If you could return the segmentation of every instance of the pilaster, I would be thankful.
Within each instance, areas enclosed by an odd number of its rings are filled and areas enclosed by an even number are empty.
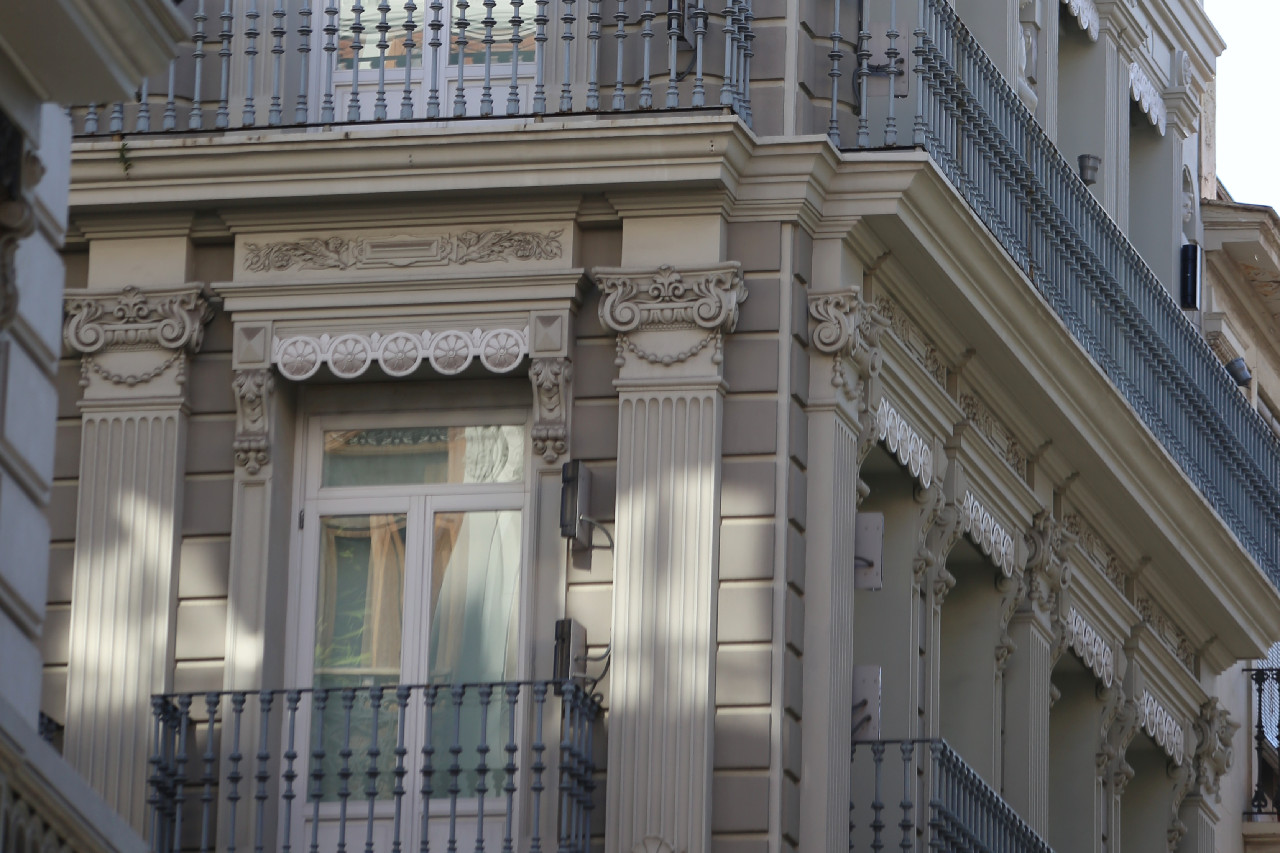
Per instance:
[[[210,312],[198,289],[142,290],[131,286],[114,293],[79,291],[66,294],[65,342],[82,357],[82,443],[70,631],[69,684],[64,754],[92,786],[140,831],[146,827],[146,781],[151,729],[150,695],[171,688],[177,556],[179,546],[187,413],[185,383],[187,359],[199,348]]]
[[[682,853],[708,853],[710,846],[722,416],[722,335],[733,330],[746,291],[736,263],[707,268],[597,269],[592,273],[602,293],[600,321],[617,334],[619,414],[613,617],[613,669],[608,766],[626,770],[611,777],[606,810],[606,850],[619,851],[668,849]]]

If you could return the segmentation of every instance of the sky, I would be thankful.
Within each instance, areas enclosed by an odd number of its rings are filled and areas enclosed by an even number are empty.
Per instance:
[[[1280,0],[1205,0],[1206,11],[1227,44],[1226,52],[1218,58],[1217,115],[1217,163],[1218,177],[1237,202],[1259,204],[1280,208],[1280,99],[1275,94],[1280,72],[1277,68],[1275,34],[1280,31]]]

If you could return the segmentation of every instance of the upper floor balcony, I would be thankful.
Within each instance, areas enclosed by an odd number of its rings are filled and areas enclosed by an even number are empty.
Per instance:
[[[860,151],[891,157],[896,149],[923,149],[1229,530],[1241,547],[1280,585],[1280,441],[1244,398],[1171,293],[1177,252],[1174,224],[1152,252],[1101,203],[1033,112],[1027,94],[1009,82],[947,0],[838,0],[801,9],[799,69],[779,68],[789,19],[745,0],[673,0],[662,7],[650,0],[461,0],[398,4],[300,0],[185,0],[194,48],[161,79],[147,81],[133,104],[91,105],[75,110],[76,131],[84,135],[205,133],[267,128],[301,133],[340,126],[352,130],[393,124],[424,135],[449,122],[535,123],[550,117],[621,118],[704,110],[730,112],[764,137],[823,129],[845,161],[858,160]],[[1142,109],[1163,134],[1166,120],[1151,82],[1136,64],[1127,72]],[[763,44],[781,52],[764,61]],[[1146,214],[1129,219],[1146,229]]]

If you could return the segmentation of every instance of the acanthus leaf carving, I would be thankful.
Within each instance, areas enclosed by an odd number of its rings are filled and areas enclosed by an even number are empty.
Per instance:
[[[1167,848],[1170,853],[1177,853],[1180,842],[1187,832],[1187,826],[1181,821],[1179,813],[1182,803],[1195,786],[1197,776],[1190,762],[1178,763],[1171,760],[1166,767],[1167,775],[1174,781],[1170,812],[1170,822],[1166,832]]]
[[[535,413],[531,434],[534,453],[539,454],[548,465],[567,452],[569,393],[572,376],[572,362],[566,358],[534,358],[530,365],[530,377],[534,390]]]
[[[1192,763],[1195,771],[1195,785],[1203,796],[1214,796],[1216,802],[1221,802],[1220,781],[1229,772],[1234,760],[1233,737],[1241,725],[1232,719],[1228,711],[1220,705],[1218,698],[1212,697],[1201,704],[1193,724],[1196,740]]]
[[[204,326],[214,314],[199,289],[144,291],[134,286],[126,286],[120,292],[99,294],[86,291],[67,292],[65,299],[64,339],[68,347],[82,354],[82,385],[87,384],[90,370],[115,384],[131,386],[147,383],[177,364],[179,373],[175,380],[180,384],[184,381],[187,356],[198,351],[203,340]],[[98,356],[108,352],[125,352],[146,350],[169,351],[164,361],[144,371],[128,374],[109,369],[98,362]]]
[[[959,396],[959,404],[967,420],[988,443],[1007,466],[1022,479],[1027,478],[1028,455],[1022,444],[985,403],[972,393],[961,392]]]
[[[1117,686],[1101,689],[1108,707],[1114,701],[1116,708],[1113,713],[1104,705],[1104,726],[1101,748],[1098,754],[1098,771],[1104,783],[1109,785],[1114,796],[1120,797],[1136,773],[1126,759],[1126,753],[1129,745],[1142,724],[1142,712],[1138,704],[1129,697]]]
[[[269,368],[238,370],[233,380],[233,387],[236,397],[236,431],[233,443],[236,464],[244,468],[249,475],[257,475],[270,460],[269,401],[274,388],[274,374]]]
[[[947,594],[955,586],[956,578],[946,569],[946,557],[962,534],[961,509],[946,500],[941,483],[935,481],[928,487],[917,485],[915,492],[915,500],[922,508],[920,533],[913,562],[913,573],[916,584],[931,591],[938,606],[943,603]]]
[[[875,299],[875,311],[888,321],[890,331],[915,358],[940,388],[946,389],[949,371],[936,346],[925,334],[890,297],[882,295]]]
[[[687,361],[712,346],[712,364],[722,362],[722,335],[735,329],[740,305],[748,296],[738,263],[732,263],[713,268],[679,270],[668,264],[652,270],[595,269],[592,275],[603,296],[599,308],[599,316],[603,325],[617,334],[617,366],[623,366],[626,351],[651,364],[669,366]],[[676,351],[648,349],[631,336],[639,332],[682,331],[705,332],[694,341]]]
[[[1066,513],[1063,522],[1065,530],[1075,537],[1082,552],[1102,573],[1121,595],[1125,593],[1126,572],[1114,550],[1076,513]]]

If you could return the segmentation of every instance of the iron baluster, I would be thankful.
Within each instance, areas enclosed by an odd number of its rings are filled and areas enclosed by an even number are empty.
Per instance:
[[[379,53],[378,66],[378,81],[374,109],[374,120],[379,122],[387,119],[386,79],[386,65],[388,44],[388,33],[390,26],[388,18],[390,7],[388,0],[380,0],[377,8],[380,16],[379,21],[376,26],[378,34],[378,40],[376,44]]]
[[[694,0],[694,10],[692,14],[694,21],[694,27],[695,73],[691,99],[691,105],[696,108],[705,106],[704,51],[705,42],[707,31],[707,18],[708,14],[705,4],[706,0]]]
[[[465,70],[467,58],[466,49],[469,43],[467,32],[469,25],[467,14],[470,5],[468,0],[456,0],[455,5],[457,17],[453,25],[457,30],[454,40],[456,51],[457,81],[453,102],[453,116],[463,118],[466,114]]]
[[[542,791],[544,791],[543,774],[546,768],[544,761],[545,746],[544,737],[544,713],[547,687],[545,683],[536,683],[532,689],[535,708],[535,726],[533,740],[531,747],[533,758],[532,764],[533,776],[531,787],[533,799],[532,830],[530,844],[530,853],[542,853],[541,830]]]
[[[321,123],[327,125],[335,122],[335,108],[334,75],[337,58],[338,9],[335,4],[337,0],[330,0],[324,11],[326,18],[324,29],[326,41],[323,49],[325,53],[325,75],[321,109]]]
[[[394,773],[395,782],[393,790],[394,804],[394,815],[392,853],[400,853],[402,846],[401,840],[402,826],[402,803],[405,792],[404,780],[407,772],[405,761],[408,751],[406,744],[407,709],[411,696],[411,688],[405,685],[398,685],[396,691],[396,711],[397,715],[395,752],[396,762]]]
[[[269,744],[270,724],[270,714],[273,698],[272,691],[262,690],[259,697],[260,705],[260,734],[256,777],[258,785],[255,795],[256,805],[255,836],[254,853],[263,853],[265,842],[264,836],[265,826],[265,809],[268,796],[268,783],[270,779],[270,772],[268,764],[270,760]]]
[[[545,77],[547,30],[550,20],[548,14],[549,0],[535,0],[535,84],[533,102],[533,113],[539,115],[546,113],[546,88]]]
[[[422,749],[421,786],[421,820],[420,853],[429,853],[429,822],[430,802],[433,792],[432,787],[434,744],[434,734],[433,717],[438,688],[434,684],[424,688],[425,722],[425,731]]]
[[[243,709],[246,701],[246,694],[240,690],[231,694],[232,717],[232,727],[233,733],[231,750],[228,756],[230,771],[227,777],[230,787],[227,799],[229,806],[229,815],[227,825],[227,838],[226,847],[227,853],[234,853],[236,846],[237,812],[238,803],[240,799],[239,784],[243,777],[240,771],[240,762],[243,756],[240,750]]]
[[[272,95],[268,116],[268,125],[277,127],[282,121],[283,108],[282,93],[285,55],[284,40],[286,33],[286,11],[283,4],[284,0],[277,0],[272,13],[273,23],[271,33],[273,40],[271,51],[273,56]]]
[[[297,689],[286,692],[286,709],[288,717],[287,743],[283,755],[286,763],[282,777],[286,785],[281,796],[284,802],[283,815],[283,827],[281,853],[290,853],[292,846],[292,831],[293,802],[296,797],[294,785],[298,775],[295,769],[295,762],[298,756],[296,749],[296,718],[301,699],[301,693]]]
[[[624,73],[624,61],[626,33],[626,25],[628,18],[626,7],[626,0],[618,0],[614,17],[616,24],[615,34],[616,50],[616,67],[612,109],[616,111],[624,109],[625,105]]]
[[[403,92],[401,102],[400,118],[405,120],[413,118],[413,99],[411,85],[413,70],[413,54],[416,44],[414,34],[417,28],[414,17],[417,7],[414,0],[406,0],[404,7],[406,16],[403,26],[405,33],[403,42],[405,49],[405,64]]]
[[[638,101],[638,107],[643,110],[651,109],[652,105],[651,62],[653,31],[652,23],[655,17],[653,6],[653,0],[645,0],[640,17],[642,24],[641,32],[642,66],[641,86]]]
[[[440,51],[443,44],[441,33],[444,28],[443,14],[444,6],[442,0],[432,0],[430,7],[433,15],[432,19],[428,26],[431,31],[429,46],[431,50],[431,57],[430,62],[424,64],[424,74],[427,70],[426,65],[429,65],[430,80],[427,103],[427,118],[436,118],[440,117]]]
[[[576,21],[574,6],[575,0],[561,0],[562,12],[561,21],[564,26],[561,38],[563,43],[563,73],[559,108],[561,112],[568,112],[572,110],[572,49],[574,38],[573,28]]]
[[[300,79],[298,93],[295,102],[294,122],[298,124],[306,124],[309,119],[309,84],[311,43],[310,39],[313,32],[311,25],[312,9],[310,3],[304,3],[299,12],[300,20],[298,28],[299,42],[298,46]]]
[[[840,131],[838,117],[838,85],[841,74],[840,63],[844,56],[840,26],[841,12],[843,4],[842,0],[834,0],[832,4],[834,17],[831,38],[832,45],[827,57],[831,60],[831,67],[827,75],[831,78],[830,95],[830,113],[827,133],[828,137],[836,147],[840,147]]]
[[[736,14],[737,0],[727,0],[723,13],[724,22],[723,31],[725,35],[723,80],[720,93],[720,105],[734,107],[736,100],[735,83],[737,50],[735,42],[737,30],[734,20]]]
[[[255,90],[256,81],[255,74],[256,70],[257,40],[259,33],[257,22],[259,16],[257,0],[250,0],[249,8],[246,13],[246,26],[244,34],[247,42],[245,51],[246,63],[246,81],[242,115],[242,122],[243,126],[253,127],[256,123]]]
[[[201,842],[200,847],[201,853],[209,853],[212,835],[212,805],[214,801],[213,785],[217,778],[215,770],[216,755],[214,747],[215,741],[214,733],[215,721],[220,699],[219,694],[210,692],[205,697],[207,718],[206,737],[206,749],[204,754],[203,791],[201,796],[202,808]]]
[[[233,35],[233,25],[232,0],[224,0],[223,10],[220,16],[221,25],[220,36],[220,48],[218,53],[220,61],[219,103],[215,118],[215,129],[226,129],[229,125],[230,69],[230,62],[232,55],[231,43]]]
[[[883,820],[884,803],[882,798],[883,766],[885,747],[884,742],[876,741],[871,746],[874,770],[873,795],[872,807],[873,817],[871,824],[873,835],[871,850],[877,853],[883,850],[882,832],[886,825]]]
[[[679,77],[677,69],[679,41],[683,33],[683,17],[681,13],[681,0],[668,0],[667,21],[667,49],[668,81],[665,104],[668,109],[673,109],[679,106]]]
[[[374,847],[373,839],[374,831],[375,805],[378,793],[377,786],[379,774],[378,761],[380,754],[378,739],[379,717],[383,693],[383,687],[375,685],[369,688],[368,693],[371,712],[370,740],[366,753],[368,761],[366,774],[367,780],[366,788],[367,812],[365,853],[373,853]]]
[[[83,128],[83,133],[91,135],[97,133],[99,120],[97,105],[96,103],[91,103],[87,106]]]
[[[524,37],[521,31],[523,20],[521,16],[524,0],[511,0],[512,16],[509,22],[512,28],[510,39],[512,53],[511,58],[510,80],[507,104],[507,115],[518,115],[520,108],[520,97],[518,81],[520,53],[521,45]]]
[[[181,694],[178,699],[178,743],[175,760],[173,852],[177,853],[182,849],[182,826],[186,797],[185,791],[186,777],[186,768],[188,761],[188,735],[190,727],[190,708],[193,697],[189,694]]]
[[[517,704],[520,692],[520,684],[507,684],[504,691],[506,701],[505,708],[508,724],[507,742],[504,749],[507,755],[507,760],[504,769],[506,773],[506,781],[503,787],[506,799],[506,807],[504,823],[503,853],[513,853],[514,847],[513,830],[514,808],[514,797],[517,790],[515,779],[517,769],[516,758],[518,747],[516,736]]]
[[[339,754],[341,765],[338,772],[339,782],[338,796],[339,800],[339,833],[336,850],[340,853],[346,851],[346,838],[348,803],[351,794],[349,782],[353,772],[350,766],[350,759],[353,754],[351,747],[351,727],[355,697],[355,690],[351,688],[343,688],[340,693],[343,715],[342,745]]]
[[[476,790],[477,800],[477,831],[475,849],[476,853],[484,853],[484,834],[485,800],[488,789],[487,779],[489,770],[487,763],[487,755],[490,750],[487,737],[488,717],[492,693],[492,685],[483,684],[478,687],[478,694],[480,705],[480,727],[479,742],[476,748],[478,759],[476,770],[477,778]]]
[[[312,807],[312,820],[309,853],[318,853],[319,847],[318,835],[320,822],[320,807],[324,795],[323,786],[325,772],[324,763],[326,756],[324,745],[325,713],[328,696],[328,689],[316,689],[312,696],[313,712],[311,762],[309,774],[310,778],[310,796]]]
[[[449,807],[449,832],[447,846],[448,853],[457,853],[457,802],[461,789],[460,785],[461,767],[460,759],[462,751],[461,738],[461,710],[464,698],[465,687],[461,685],[453,685],[450,691],[452,702],[453,739],[449,750],[451,757],[449,772],[450,781],[448,791],[450,800]]]
[[[599,70],[600,58],[599,51],[601,35],[601,0],[588,0],[588,78],[586,102],[586,109],[593,112],[599,110]]]
[[[484,72],[480,103],[480,116],[489,116],[493,114],[492,79],[492,64],[494,39],[493,32],[496,22],[493,16],[493,12],[497,0],[483,0],[482,4],[485,10],[485,16],[482,22],[484,29],[484,34],[482,39],[484,60]]]
[[[143,78],[140,84],[138,97],[139,103],[137,114],[135,118],[135,130],[139,133],[145,133],[150,132],[150,103],[149,82],[148,78]]]
[[[188,113],[188,129],[197,130],[203,128],[202,91],[203,76],[204,46],[206,39],[204,28],[207,17],[205,10],[205,0],[197,0],[197,4],[193,19],[196,25],[193,35],[194,49],[192,53],[193,61],[193,96],[191,106]]]
[[[352,35],[350,46],[352,53],[352,66],[351,91],[348,101],[347,122],[359,122],[361,118],[360,87],[360,60],[363,47],[362,36],[364,28],[361,18],[364,10],[361,0],[356,0],[352,6],[353,20],[350,28]]]

